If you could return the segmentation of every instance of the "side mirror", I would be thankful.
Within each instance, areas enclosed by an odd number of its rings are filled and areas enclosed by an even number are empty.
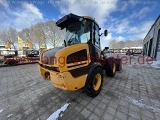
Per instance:
[[[110,49],[108,48],[110,47],[105,47],[106,50]]]
[[[104,32],[104,36],[107,36],[108,34],[108,30],[105,30]]]

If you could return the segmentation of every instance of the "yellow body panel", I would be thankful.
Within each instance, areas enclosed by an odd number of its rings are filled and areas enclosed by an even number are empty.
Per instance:
[[[57,58],[57,62],[53,65],[51,65],[43,64],[43,65],[51,67],[55,67],[59,68],[59,72],[54,71],[44,68],[39,65],[39,70],[42,77],[47,80],[51,80],[54,86],[61,89],[65,90],[69,90],[73,91],[81,88],[84,87],[87,77],[88,74],[82,75],[78,77],[73,77],[69,71],[70,70],[72,70],[86,66],[90,63],[90,59],[88,45],[86,44],[75,44],[61,49],[59,50],[55,53],[55,57]],[[73,63],[67,64],[67,56],[78,51],[82,50],[86,48],[88,57],[86,61],[84,61]],[[45,72],[49,72],[51,77],[45,78]],[[68,69],[68,66],[73,66],[76,65],[75,67],[69,67]],[[41,60],[39,63],[42,64]],[[83,64],[84,65],[79,65],[79,64]],[[41,56],[40,59],[42,59]]]
[[[83,44],[83,43],[81,44],[75,44],[71,46],[66,47],[58,51],[57,52],[55,55],[55,56],[58,60],[58,63],[54,65],[57,67],[59,67],[59,68],[61,72],[64,71],[72,70],[73,68],[67,68],[67,66],[76,65],[83,63],[87,63],[82,66],[88,66],[89,62],[90,64],[89,53],[88,44]],[[84,61],[78,62],[67,64],[66,65],[67,57],[67,56],[78,51],[82,50],[85,49],[87,50],[87,54],[88,60]],[[77,68],[83,67],[81,66],[78,67],[75,67],[74,69]]]
[[[51,80],[51,81],[55,87],[65,90],[69,90],[73,91],[81,88],[84,87],[86,81],[87,75],[87,74],[76,78],[72,77],[73,76],[69,73],[71,72],[62,72],[62,73],[60,72],[50,71],[46,69],[39,66],[39,70],[42,77],[46,80]],[[44,76],[45,72],[49,72],[50,73],[50,77],[46,78]]]
[[[5,44],[6,49],[11,49],[11,42],[7,41],[6,42],[6,46]]]
[[[50,80],[50,77],[46,78],[45,77],[44,73],[45,75],[45,72],[50,72],[50,71],[44,68],[39,66],[39,72],[41,75],[45,80]]]
[[[92,17],[88,16],[82,16],[86,19],[89,19],[94,22],[98,25],[98,24]]]
[[[69,73],[71,72],[65,72],[61,73],[55,72],[51,72],[51,80],[54,86],[61,89],[65,90],[69,90],[73,91],[81,88],[84,87],[87,76],[88,75],[84,75],[76,78],[73,78],[71,74]]]

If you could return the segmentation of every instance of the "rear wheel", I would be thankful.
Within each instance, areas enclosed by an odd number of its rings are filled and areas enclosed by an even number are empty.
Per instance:
[[[96,68],[91,74],[88,80],[87,81],[86,85],[85,86],[85,90],[88,95],[92,97],[96,97],[100,92],[102,87],[103,79],[103,72],[101,68]]]
[[[114,77],[116,72],[116,65],[114,61],[113,60],[112,64],[108,64],[108,65],[105,71],[107,76],[112,77]]]
[[[17,65],[18,62],[16,60],[12,59],[8,60],[6,60],[3,64],[12,66]]]

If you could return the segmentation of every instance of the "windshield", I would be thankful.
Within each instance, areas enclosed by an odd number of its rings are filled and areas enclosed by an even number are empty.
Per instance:
[[[67,45],[69,45],[79,43],[86,43],[90,40],[91,26],[91,22],[88,20],[82,20],[84,21],[77,22],[70,25],[66,28],[66,32],[65,39]]]

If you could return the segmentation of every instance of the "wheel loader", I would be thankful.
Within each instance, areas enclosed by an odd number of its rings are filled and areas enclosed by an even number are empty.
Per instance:
[[[92,18],[88,16],[80,16],[70,13],[57,21],[56,24],[60,29],[65,29],[65,35],[64,42],[63,46],[47,50],[42,52],[40,56],[39,67],[39,71],[42,77],[46,80],[50,80],[56,88],[59,88],[65,90],[73,91],[77,90],[82,89],[90,96],[92,97],[96,97],[100,92],[102,88],[103,82],[103,73],[105,72],[108,76],[112,77],[115,76],[116,70],[121,70],[121,59],[116,58],[112,57],[106,57],[101,49],[100,36],[101,36],[100,31],[101,29],[96,21]],[[106,37],[108,33],[106,29],[103,33]]]

